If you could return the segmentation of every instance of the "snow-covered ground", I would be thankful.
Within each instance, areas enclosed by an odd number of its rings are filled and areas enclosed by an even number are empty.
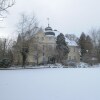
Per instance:
[[[71,65],[65,66],[63,65],[58,63],[54,64],[50,64],[37,66],[29,65],[24,67],[24,68],[20,65],[21,66],[13,66],[6,68],[0,68],[0,70],[5,70],[3,69],[8,70],[12,70],[23,69],[36,69],[49,68],[100,68],[100,64],[94,65],[92,65],[92,66],[88,64],[83,62],[77,63],[74,62],[72,67]]]
[[[0,100],[100,100],[100,70],[97,68],[58,68],[46,68],[44,69],[31,69],[13,70],[0,70]]]

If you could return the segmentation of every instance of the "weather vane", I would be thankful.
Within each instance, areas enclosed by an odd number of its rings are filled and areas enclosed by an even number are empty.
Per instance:
[[[47,18],[48,22],[48,28],[49,26],[49,18]]]

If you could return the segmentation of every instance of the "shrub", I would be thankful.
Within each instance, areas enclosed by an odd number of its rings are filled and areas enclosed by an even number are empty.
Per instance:
[[[7,68],[11,66],[11,60],[10,60],[6,58],[1,60],[0,61],[0,67],[3,68]]]

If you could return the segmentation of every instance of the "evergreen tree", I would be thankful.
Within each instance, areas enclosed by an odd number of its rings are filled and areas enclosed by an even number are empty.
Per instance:
[[[84,32],[82,32],[82,33],[79,40],[79,45],[81,49],[81,56],[83,57],[85,54],[87,49],[86,48],[86,36]]]
[[[87,62],[85,63],[90,63],[92,56],[93,45],[92,40],[88,34],[86,37],[85,33],[82,33],[79,40],[79,44],[81,49],[81,53],[82,61]]]
[[[87,35],[86,40],[86,45],[85,43],[86,46],[85,47],[88,51],[90,54],[93,48],[93,45],[92,40],[89,35]]]
[[[65,38],[63,34],[61,32],[60,35],[57,36],[57,38],[56,45],[57,43],[56,48],[58,54],[57,55],[57,59],[59,63],[60,61],[60,63],[67,58],[69,51],[69,49],[66,42],[65,43]]]

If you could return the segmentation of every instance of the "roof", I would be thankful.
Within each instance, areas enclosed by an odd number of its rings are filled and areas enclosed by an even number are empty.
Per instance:
[[[44,32],[46,36],[50,35],[48,36],[52,35],[50,36],[55,36],[55,34],[52,29],[52,28],[48,26],[48,27],[45,28]]]
[[[44,31],[46,36],[53,36],[57,37],[60,33],[60,32],[56,30],[52,30],[52,28],[50,27],[46,27]],[[67,39],[69,38],[65,36],[65,40],[68,44],[70,46],[78,46],[76,42],[73,40]]]
[[[45,28],[45,31],[52,31],[52,28],[48,26],[48,27]]]
[[[54,35],[55,37],[55,33],[52,31],[48,31],[44,33],[46,34],[44,35]]]
[[[76,42],[73,40],[71,40],[66,37],[65,38],[66,43],[67,42],[69,46],[78,46]],[[56,30],[57,31],[53,31],[55,32],[55,37],[57,37],[60,33],[60,32]]]
[[[69,46],[78,46],[76,42],[73,40],[69,40],[66,36],[65,39],[66,43],[67,42]]]

